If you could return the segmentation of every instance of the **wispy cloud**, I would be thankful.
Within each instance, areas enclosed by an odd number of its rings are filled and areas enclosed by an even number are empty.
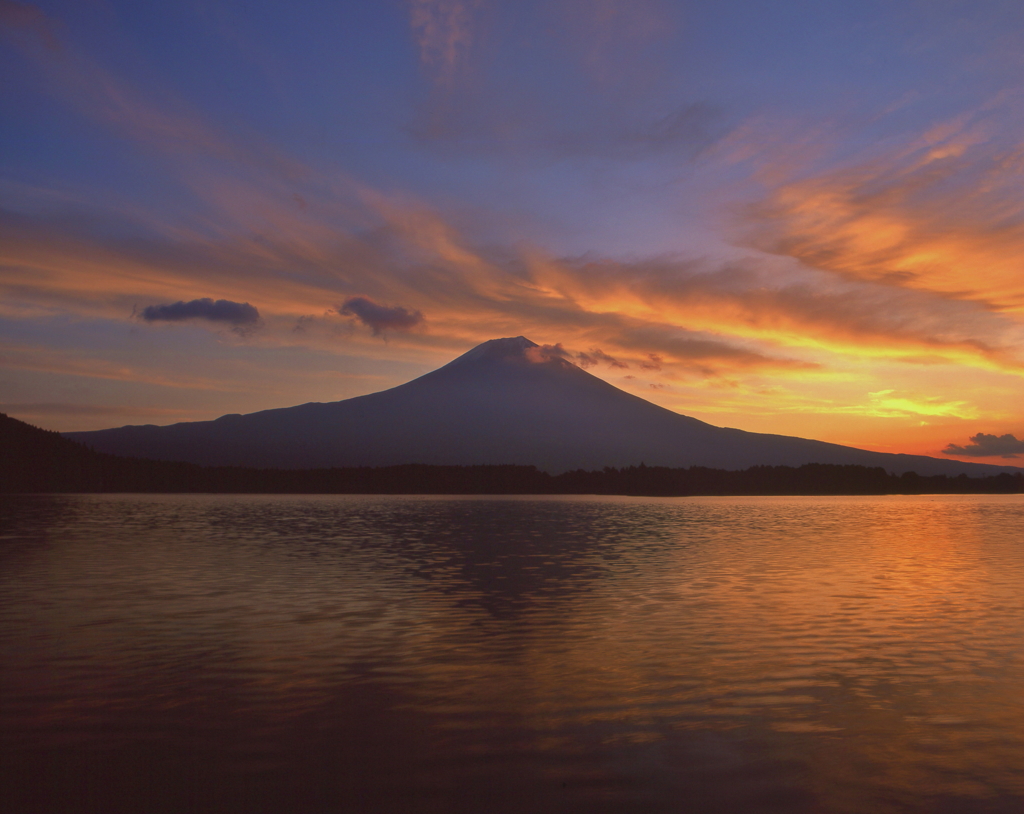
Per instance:
[[[481,4],[481,0],[409,0],[410,24],[419,49],[421,61],[431,72],[435,79],[443,84],[452,82],[466,59],[474,38],[474,14]]]
[[[771,190],[762,201],[746,210],[747,243],[770,252],[795,258],[806,265],[850,279],[931,292],[948,298],[973,301],[995,310],[1024,312],[1024,278],[1019,271],[1019,258],[1024,250],[1024,202],[1019,193],[1024,176],[1024,142],[1006,139],[1006,134],[1020,131],[1024,100],[1005,93],[977,110],[924,130],[915,138],[825,168],[794,162],[783,172],[768,159],[764,171]],[[826,148],[828,133],[810,152],[817,159]]]
[[[888,358],[912,356],[969,360],[1008,370],[1021,370],[1022,362],[1017,347],[1022,334],[1019,323],[973,302],[960,302],[927,292],[907,291],[875,283],[838,284],[819,275],[782,279],[756,262],[716,266],[669,257],[635,261],[547,261],[537,265],[536,278],[546,291],[562,296],[592,312],[615,312],[644,321],[678,323],[696,329],[795,346],[817,347],[840,353],[870,354]]]
[[[434,81],[407,130],[422,144],[453,159],[471,154],[505,159],[526,156],[543,160],[602,159],[624,163],[654,159],[691,159],[729,132],[734,123],[725,109],[703,93],[680,93],[678,77],[672,77],[670,44],[677,11],[663,0],[565,0],[500,4],[457,0],[412,0],[410,10],[422,63]],[[508,32],[518,32],[531,43],[525,49],[519,36],[509,37]]]
[[[587,368],[603,364],[615,369],[629,369],[628,364],[606,353],[599,348],[591,348],[587,351],[581,351],[576,356],[576,362],[580,367]]]
[[[1021,326],[1008,316],[971,302],[870,282],[836,283],[815,275],[780,280],[754,262],[721,266],[676,258],[622,261],[557,259],[526,247],[495,253],[480,248],[434,211],[373,195],[366,215],[379,224],[371,232],[348,232],[335,221],[308,216],[305,227],[288,229],[291,203],[286,197],[265,199],[264,218],[280,218],[281,229],[263,233],[257,242],[227,228],[222,239],[178,232],[164,240],[137,241],[83,234],[73,239],[67,228],[24,217],[0,221],[3,309],[48,308],[115,318],[127,302],[172,300],[171,292],[212,286],[218,299],[239,303],[251,298],[260,303],[267,340],[310,342],[319,335],[313,322],[294,333],[296,319],[323,311],[325,302],[348,303],[347,313],[372,329],[407,333],[407,341],[454,348],[501,333],[530,331],[595,357],[595,348],[624,364],[653,366],[652,353],[665,368],[680,365],[702,376],[721,369],[811,371],[828,362],[822,353],[862,359],[869,356],[916,365],[959,363],[1020,374]],[[431,333],[408,334],[425,312],[431,315]],[[185,302],[178,310],[202,318],[196,308]],[[310,209],[321,209],[317,196]]]
[[[651,353],[647,354],[647,358],[639,362],[637,366],[639,369],[649,371],[660,371],[665,361],[657,354]]]
[[[973,419],[978,417],[978,408],[964,400],[947,401],[934,397],[921,397],[920,395],[901,393],[894,390],[883,390],[869,394],[869,404],[860,408],[861,412],[868,415],[885,416],[917,415],[935,417],[953,417],[963,419]]]
[[[626,82],[633,84],[639,80],[648,84],[655,78],[650,75],[661,67],[658,62],[663,55],[657,45],[667,44],[675,28],[675,15],[670,4],[661,0],[554,0],[544,5],[547,14],[563,31],[560,45],[568,51],[591,79],[605,86]]]

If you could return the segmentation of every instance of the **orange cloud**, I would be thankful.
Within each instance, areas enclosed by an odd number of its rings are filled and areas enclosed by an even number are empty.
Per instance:
[[[822,367],[821,353],[903,360],[907,364],[932,364],[947,361],[1019,373],[1019,325],[974,303],[875,284],[834,285],[812,276],[780,285],[754,265],[718,267],[672,259],[627,262],[556,260],[532,250],[491,258],[434,212],[374,194],[363,195],[379,225],[370,240],[343,232],[335,220],[319,221],[307,214],[301,227],[288,229],[294,213],[288,198],[266,195],[256,186],[250,199],[264,199],[263,218],[280,226],[252,240],[225,226],[223,239],[179,231],[164,242],[150,241],[146,246],[72,235],[64,225],[58,233],[33,219],[0,219],[5,311],[53,308],[120,319],[136,305],[210,297],[251,303],[266,317],[268,334],[286,342],[310,342],[317,330],[293,331],[297,320],[358,296],[430,314],[429,331],[403,341],[456,348],[501,332],[533,331],[540,339],[563,340],[577,353],[598,346],[639,365],[652,353],[675,365],[709,376],[721,369],[810,371]],[[279,329],[287,322],[287,340]]]
[[[956,301],[923,292],[903,291],[874,284],[844,285],[807,275],[790,282],[778,282],[754,264],[716,268],[704,264],[667,259],[621,263],[612,261],[558,262],[534,259],[535,277],[547,291],[575,302],[588,311],[620,313],[641,321],[676,323],[690,328],[790,346],[929,363],[943,358],[1018,372],[1024,363],[1018,350],[1022,332],[1016,322],[974,303]]]
[[[798,259],[802,263],[852,280],[873,282],[931,292],[950,298],[973,301],[993,310],[1024,313],[1024,280],[1018,260],[1024,251],[1024,201],[1019,194],[1024,178],[1024,143],[1000,141],[994,133],[1006,131],[992,120],[1012,120],[1010,131],[1019,129],[1018,100],[1007,98],[925,132],[913,142],[845,166],[818,171],[790,165],[782,181],[767,160],[765,172],[771,172],[769,195],[746,212],[746,241],[760,249]]]

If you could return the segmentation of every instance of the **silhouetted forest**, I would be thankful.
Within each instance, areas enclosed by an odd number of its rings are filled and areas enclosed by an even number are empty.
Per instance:
[[[432,466],[415,464],[386,467],[285,470],[218,467],[120,457],[97,452],[59,435],[0,414],[0,493],[59,492],[427,494],[591,494],[651,496],[722,495],[847,495],[978,493],[1024,493],[1024,477],[1020,473],[978,478],[918,475],[912,472],[897,476],[880,469],[852,465],[756,466],[739,472],[696,467],[689,469],[639,466],[597,471],[575,471],[552,475],[531,466]]]

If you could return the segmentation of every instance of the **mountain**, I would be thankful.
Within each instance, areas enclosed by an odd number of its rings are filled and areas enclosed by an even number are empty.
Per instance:
[[[149,425],[64,434],[103,452],[152,459],[186,461],[206,465],[293,468],[384,466],[412,463],[441,465],[530,464],[550,472],[636,465],[679,467],[699,466],[736,470],[756,465],[849,464],[883,468],[895,473],[992,475],[1017,468],[875,452],[805,439],[722,428],[670,411],[627,393],[542,349],[524,336],[487,341],[439,369],[390,390],[330,403],[315,403],[161,427]]]

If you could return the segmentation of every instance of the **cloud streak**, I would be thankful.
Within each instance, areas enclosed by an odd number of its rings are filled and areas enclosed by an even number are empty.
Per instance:
[[[796,259],[805,265],[852,280],[925,291],[953,299],[977,302],[996,311],[1024,313],[1024,276],[1020,275],[1018,259],[1024,251],[1024,202],[1019,191],[1024,181],[1024,142],[1006,139],[1005,133],[1019,131],[1024,120],[1024,99],[1004,95],[979,109],[926,129],[912,141],[822,169],[791,164],[784,179],[769,179],[768,196],[744,212],[745,243],[766,251]],[[806,150],[812,155],[828,149],[826,142]]]
[[[629,365],[606,353],[599,348],[591,348],[585,352],[579,352],[576,357],[576,362],[580,367],[585,368],[593,367],[602,364],[606,365],[610,368],[619,369],[628,369]]]
[[[1007,316],[973,303],[874,283],[835,284],[811,275],[795,281],[777,280],[754,263],[721,266],[675,258],[625,261],[557,259],[529,250],[490,256],[433,212],[374,202],[381,225],[367,236],[348,234],[328,222],[299,231],[287,230],[291,211],[283,199],[280,238],[270,231],[257,242],[230,235],[217,241],[198,234],[144,244],[70,233],[66,226],[52,228],[37,219],[0,217],[3,308],[84,309],[113,316],[127,297],[157,299],[171,291],[215,283],[221,299],[240,302],[243,296],[259,296],[270,336],[278,319],[287,321],[289,336],[300,317],[320,310],[325,299],[347,294],[338,310],[374,331],[408,335],[431,313],[431,334],[417,333],[419,343],[441,343],[454,349],[499,333],[533,332],[540,338],[565,338],[580,352],[616,367],[592,351],[599,349],[622,364],[653,366],[652,353],[663,366],[682,365],[704,374],[714,369],[810,370],[821,366],[820,354],[865,355],[912,364],[965,364],[1019,374],[1021,327]],[[175,307],[201,320],[212,306],[183,304]],[[316,334],[312,322],[301,335],[305,341]],[[302,275],[281,270],[301,266]]]

